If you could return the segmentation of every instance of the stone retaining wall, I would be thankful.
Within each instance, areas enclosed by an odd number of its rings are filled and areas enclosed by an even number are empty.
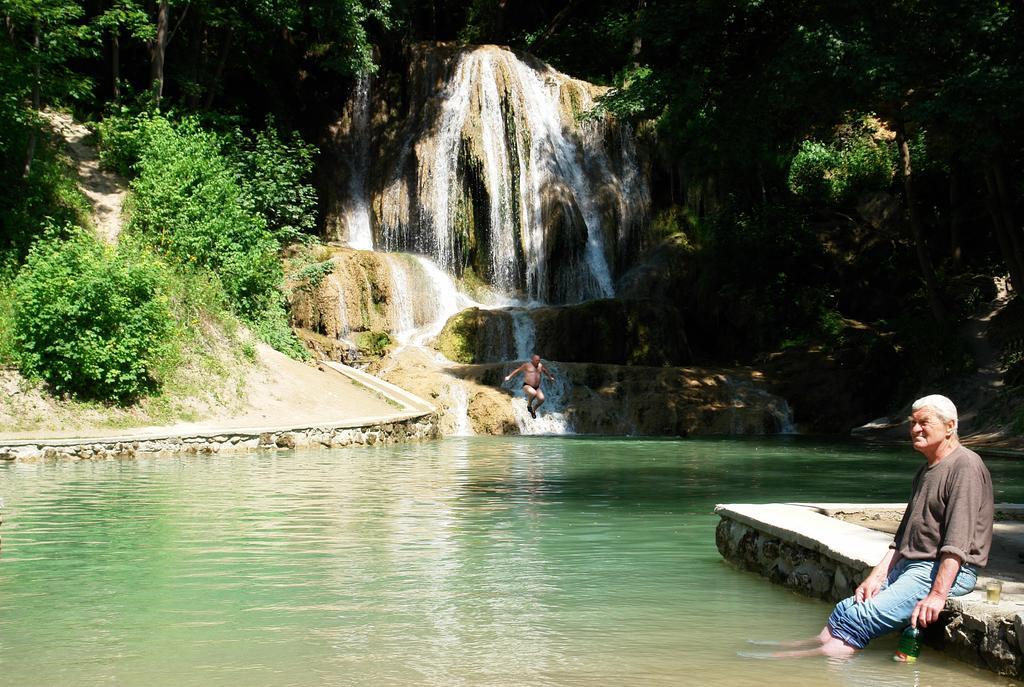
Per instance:
[[[210,454],[226,451],[264,449],[287,449],[303,447],[338,447],[386,444],[435,438],[439,437],[436,413],[388,422],[352,427],[312,427],[250,433],[232,431],[219,434],[174,436],[132,439],[128,438],[65,440],[41,440],[35,443],[25,441],[0,445],[0,460],[30,461],[54,458],[78,460],[130,457],[141,455]]]
[[[831,558],[828,554],[762,531],[723,515],[716,531],[716,544],[723,557],[745,569],[759,573],[773,581],[812,597],[834,602],[851,595],[870,570],[869,565],[857,566]],[[1005,676],[1024,679],[1024,615],[1012,608],[1007,610],[985,604],[976,593],[949,600],[939,623],[928,627],[922,634],[925,643],[967,663],[983,667]]]
[[[716,544],[723,557],[745,569],[757,572],[774,582],[794,589],[806,595],[829,601],[836,601],[850,596],[870,570],[868,566],[854,568],[847,563],[837,561],[826,554],[767,534],[745,524],[723,517],[716,530]]]

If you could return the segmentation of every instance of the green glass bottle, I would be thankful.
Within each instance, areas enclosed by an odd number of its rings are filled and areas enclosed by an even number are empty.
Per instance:
[[[901,636],[895,653],[893,657],[893,661],[912,663],[916,662],[920,652],[920,630],[911,626],[907,626]]]

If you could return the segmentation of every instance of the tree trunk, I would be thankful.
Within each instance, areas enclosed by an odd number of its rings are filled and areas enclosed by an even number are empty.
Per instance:
[[[111,44],[111,71],[113,87],[113,97],[115,105],[120,105],[121,101],[120,68],[120,52],[119,29],[115,28],[112,35]]]
[[[538,39],[533,42],[530,47],[534,49],[542,45],[554,35],[565,21],[570,17],[580,3],[580,0],[569,0],[565,7],[557,13],[548,26]]]
[[[638,29],[640,16],[646,8],[646,0],[638,0],[636,16],[637,21],[634,26],[633,38],[631,52],[631,60],[634,68],[640,68],[639,57],[642,51],[642,38]]]
[[[962,256],[962,235],[961,228],[963,221],[963,203],[961,189],[962,171],[955,164],[951,170],[949,181],[949,228],[950,256],[955,269],[960,270]]]
[[[154,103],[159,107],[164,84],[165,54],[168,37],[168,28],[170,16],[169,4],[168,0],[160,0],[157,21],[157,30],[155,38],[150,43],[151,73],[151,87]]]
[[[1011,286],[1018,293],[1024,292],[1024,253],[1021,248],[1021,242],[1015,235],[1020,231],[1013,223],[1012,211],[1007,205],[1008,199],[1002,196],[999,181],[1000,175],[997,171],[1000,166],[999,162],[991,161],[987,167],[985,177],[988,193],[986,204],[992,220],[994,231],[1010,275]]]
[[[37,19],[33,28],[33,63],[32,106],[36,114],[41,110],[41,65],[40,42],[40,27]],[[26,179],[30,176],[38,135],[37,126],[33,123],[29,135],[24,168],[22,178]]]
[[[896,138],[900,156],[900,165],[908,214],[920,269],[925,283],[929,305],[935,319],[940,325],[946,322],[945,310],[939,296],[937,279],[932,261],[927,248],[922,220],[917,206],[912,162],[903,122],[898,120],[895,128]]]
[[[226,65],[233,41],[233,33],[229,27],[219,55],[218,62],[213,78],[209,86],[203,109],[209,110],[220,87]]]
[[[1010,239],[1015,256],[1024,274],[1024,233],[1017,224],[1013,211],[1013,205],[1012,190],[1006,180],[1004,166],[1000,160],[994,167],[994,176],[998,203],[1003,222]],[[1018,288],[1024,288],[1024,282],[1018,284]]]

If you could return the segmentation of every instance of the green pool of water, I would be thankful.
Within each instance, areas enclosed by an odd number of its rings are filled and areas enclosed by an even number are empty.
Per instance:
[[[914,452],[797,440],[655,440],[576,438],[457,439],[394,447],[88,462],[0,464],[0,494],[6,502],[0,537],[0,685],[256,685],[977,685],[1006,685],[1007,681],[928,651],[915,668],[890,662],[895,637],[882,639],[853,661],[764,661],[738,657],[751,639],[804,637],[818,632],[830,608],[725,564],[714,546],[715,503],[789,501],[896,501],[904,499],[920,459]],[[998,501],[1024,501],[1024,462],[992,459]]]

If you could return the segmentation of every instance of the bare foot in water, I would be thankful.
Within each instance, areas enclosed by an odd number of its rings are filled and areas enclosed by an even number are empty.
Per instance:
[[[528,406],[528,409],[530,414],[533,419],[536,419],[536,412],[534,408]]]

